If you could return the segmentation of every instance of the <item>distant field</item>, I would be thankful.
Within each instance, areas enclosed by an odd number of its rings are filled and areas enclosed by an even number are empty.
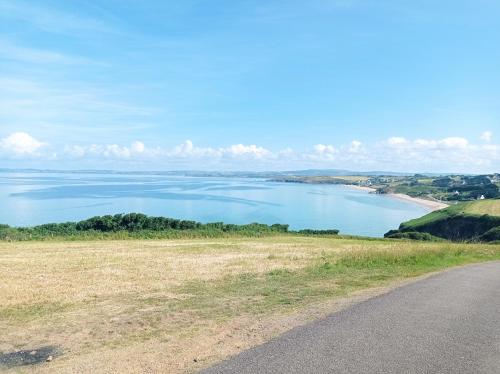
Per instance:
[[[359,291],[390,284],[411,277],[455,265],[500,258],[500,245],[467,245],[461,244],[276,236],[267,238],[127,241],[0,243],[0,352],[11,352],[21,349],[34,349],[44,346],[56,346],[63,354],[52,361],[29,369],[13,368],[11,372],[170,372],[189,372],[266,340],[278,333],[339,307],[331,300],[347,300]]]
[[[343,179],[341,180],[358,181],[365,181],[369,179],[369,177],[365,176],[340,176],[336,177],[332,177],[332,178]]]
[[[500,199],[496,199],[494,200],[480,200],[468,203],[467,202],[463,210],[467,213],[474,214],[487,214],[496,216],[500,216]]]
[[[360,182],[364,182],[370,179],[369,177],[365,176],[289,176],[287,177],[278,177],[271,179],[274,181],[297,182],[303,183],[320,184],[356,184]]]
[[[299,177],[305,180],[312,181],[348,181],[352,182],[365,181],[369,179],[369,177],[365,176],[351,176],[348,175],[344,176],[321,176],[303,177]]]

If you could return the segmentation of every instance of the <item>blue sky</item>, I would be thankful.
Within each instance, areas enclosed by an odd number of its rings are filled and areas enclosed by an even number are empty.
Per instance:
[[[153,169],[207,169],[250,170],[314,168],[335,168],[449,172],[500,172],[500,22],[500,2],[492,0],[421,1],[347,0],[275,1],[131,1],[127,0],[87,1],[32,1],[0,0],[0,166],[13,167]]]

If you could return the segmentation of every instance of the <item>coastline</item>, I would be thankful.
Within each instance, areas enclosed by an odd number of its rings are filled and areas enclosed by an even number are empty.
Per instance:
[[[405,194],[395,193],[390,193],[385,195],[398,199],[414,203],[423,207],[431,211],[435,211],[443,209],[449,206],[448,204],[442,202],[413,197]],[[375,193],[376,189],[369,187],[353,185],[344,185],[350,188],[362,191],[365,191],[369,193]]]
[[[376,191],[376,189],[369,187],[353,185],[346,184],[343,186],[346,186],[350,188],[362,191],[365,191],[371,193],[375,193]]]
[[[412,197],[408,195],[396,193],[391,193],[393,194],[387,194],[390,196],[398,199],[407,201],[415,203],[424,207],[430,210],[431,211],[435,211],[443,209],[448,207],[449,205],[442,202],[430,200],[419,198]]]

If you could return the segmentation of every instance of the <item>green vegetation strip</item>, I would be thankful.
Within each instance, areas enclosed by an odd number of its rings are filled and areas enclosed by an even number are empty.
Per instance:
[[[354,291],[382,285],[392,280],[409,278],[455,266],[491,260],[500,260],[500,246],[466,245],[440,245],[431,249],[413,249],[398,251],[389,251],[369,250],[341,255],[326,256],[313,265],[297,270],[278,269],[262,274],[248,273],[235,276],[228,276],[213,282],[196,281],[190,282],[179,289],[181,293],[191,297],[169,304],[170,311],[187,311],[206,318],[223,319],[243,314],[262,315],[303,306],[329,298],[346,296]],[[156,300],[161,304],[165,300]]]
[[[275,224],[271,225],[256,223],[242,225],[226,224],[222,222],[204,223],[187,220],[182,220],[164,217],[152,217],[138,213],[98,216],[79,222],[52,223],[31,227],[11,227],[7,225],[0,225],[0,240],[11,241],[42,240],[85,240],[106,239],[113,240],[136,239],[169,239],[192,238],[241,237],[256,237],[280,234],[321,235],[337,235],[339,231],[334,229],[328,230],[309,230],[289,231],[289,225],[283,224]]]

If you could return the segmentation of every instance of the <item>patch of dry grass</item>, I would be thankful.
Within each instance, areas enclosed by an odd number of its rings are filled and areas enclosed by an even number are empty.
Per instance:
[[[467,204],[465,208],[465,212],[473,214],[488,214],[494,216],[500,216],[500,199],[488,199],[486,200],[481,200],[472,202]]]
[[[359,290],[378,286],[448,266],[465,262],[484,260],[500,255],[500,246],[438,244],[283,236],[268,238],[158,241],[39,242],[0,243],[0,351],[9,352],[19,349],[50,345],[61,347],[65,354],[52,362],[28,369],[37,372],[181,372],[190,371],[261,342],[312,317],[333,310],[332,300],[343,300]],[[442,255],[443,249],[454,254],[453,261]],[[433,256],[433,260],[426,265],[419,262]],[[425,250],[429,255],[419,257],[415,254]]]

